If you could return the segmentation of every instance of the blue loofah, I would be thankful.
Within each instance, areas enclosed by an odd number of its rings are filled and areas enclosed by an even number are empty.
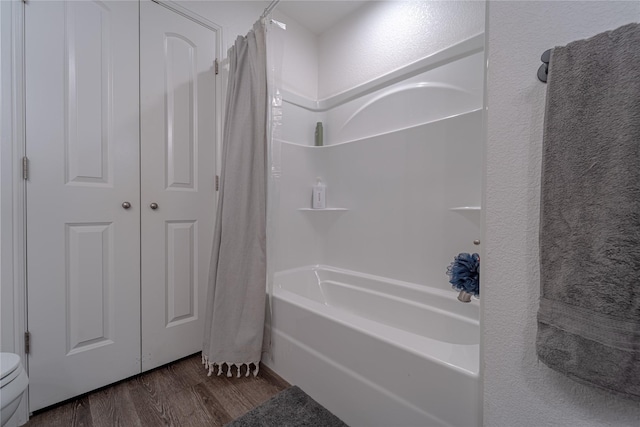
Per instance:
[[[479,256],[477,253],[472,254],[462,253],[458,255],[447,269],[447,274],[450,278],[449,282],[452,284],[453,289],[460,291],[464,291],[477,297],[479,296],[479,267],[480,269]]]

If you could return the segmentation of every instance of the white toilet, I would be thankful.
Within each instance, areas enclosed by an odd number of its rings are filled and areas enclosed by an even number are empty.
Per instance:
[[[10,353],[0,353],[0,395],[1,405],[0,410],[1,426],[4,426],[12,417],[19,405],[22,397],[28,385],[28,376],[21,363],[20,356]]]

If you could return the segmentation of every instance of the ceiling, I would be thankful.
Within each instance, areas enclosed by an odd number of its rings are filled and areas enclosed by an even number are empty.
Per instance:
[[[323,1],[311,0],[283,0],[278,4],[276,9],[282,12],[302,25],[317,35],[321,34],[352,12],[365,4],[368,0],[353,0],[343,1],[327,0]]]

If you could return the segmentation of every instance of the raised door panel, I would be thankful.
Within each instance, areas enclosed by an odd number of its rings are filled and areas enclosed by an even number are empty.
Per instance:
[[[112,223],[86,223],[84,224],[66,224],[65,248],[67,327],[67,354],[73,354],[90,350],[99,346],[113,344],[112,328],[115,315],[112,299],[114,286],[113,239],[114,228]]]
[[[112,184],[113,170],[109,170],[113,163],[113,147],[111,140],[113,133],[111,118],[111,106],[113,99],[110,92],[112,71],[110,30],[112,15],[107,5],[100,2],[72,2],[67,4],[65,16],[65,86],[65,170],[68,184]]]
[[[166,221],[166,274],[165,283],[166,305],[166,319],[165,326],[170,327],[194,320],[198,318],[198,291],[197,282],[198,260],[197,225],[196,221]]]
[[[28,325],[33,340],[29,360],[29,405],[33,411],[114,382],[140,372],[139,163],[138,54],[138,5],[132,2],[30,2],[25,9],[26,71],[26,149],[30,162],[30,176],[27,186]],[[121,207],[125,200],[132,205],[128,210]]]
[[[201,350],[204,326],[203,318],[215,214],[215,155],[216,79],[214,65],[217,48],[217,31],[150,1],[142,1],[141,6],[141,72],[144,78],[141,82],[141,167],[143,207],[142,216],[142,342],[143,370],[151,369]],[[157,210],[150,207],[152,203],[157,204]]]
[[[198,135],[197,70],[196,46],[189,40],[177,34],[165,33],[164,37],[165,46],[164,59],[166,104],[164,120],[165,124],[166,154],[166,166],[165,177],[167,189],[180,190],[197,190],[196,182],[197,178],[197,139]]]

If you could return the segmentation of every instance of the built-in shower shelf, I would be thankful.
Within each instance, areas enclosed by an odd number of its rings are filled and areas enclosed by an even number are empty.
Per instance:
[[[305,208],[299,208],[296,210],[301,211],[348,211],[348,209],[346,208],[325,208],[321,209]]]
[[[448,210],[459,212],[479,212],[481,211],[481,207],[479,206],[463,206],[461,207],[457,207],[451,208]]]

